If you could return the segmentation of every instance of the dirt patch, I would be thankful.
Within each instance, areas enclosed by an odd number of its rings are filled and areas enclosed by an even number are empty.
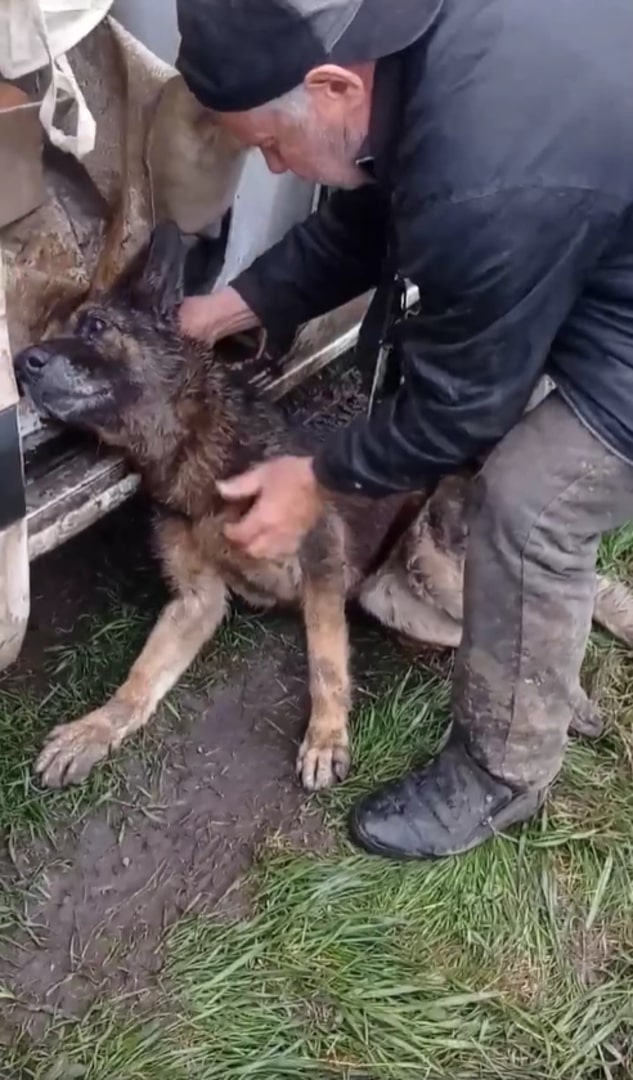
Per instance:
[[[368,400],[359,370],[350,365],[349,357],[343,357],[294,390],[281,404],[284,410],[293,423],[308,429],[316,435],[325,436],[327,432],[348,422],[366,410]]]
[[[258,844],[272,831],[280,830],[296,844],[326,842],[319,820],[294,779],[294,757],[306,714],[305,674],[301,657],[267,638],[266,656],[245,656],[238,671],[212,692],[183,691],[175,701],[183,722],[158,722],[164,734],[159,775],[150,779],[141,759],[131,758],[127,771],[127,791],[116,805],[90,816],[73,834],[52,847],[40,843],[14,851],[14,884],[31,879],[35,887],[23,913],[30,933],[19,932],[9,947],[0,948],[0,980],[26,1008],[14,1008],[14,1020],[35,1033],[49,1014],[79,1017],[104,989],[110,994],[146,989],[160,967],[163,931],[186,912],[218,911],[233,918],[244,911],[248,899],[239,884]],[[38,863],[45,868],[32,876]]]

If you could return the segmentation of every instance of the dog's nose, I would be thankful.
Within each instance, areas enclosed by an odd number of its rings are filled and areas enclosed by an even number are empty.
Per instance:
[[[39,346],[30,346],[21,352],[16,358],[15,365],[18,370],[26,374],[36,374],[44,367],[49,357],[49,353],[43,348]]]

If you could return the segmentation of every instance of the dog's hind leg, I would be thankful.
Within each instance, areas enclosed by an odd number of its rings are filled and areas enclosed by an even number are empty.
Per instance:
[[[598,575],[596,595],[593,617],[596,623],[605,628],[612,634],[630,647],[633,646],[633,593],[629,587],[621,582],[603,575]]]
[[[119,747],[125,738],[140,729],[148,722],[159,703],[194,659],[204,643],[209,640],[223,619],[226,609],[226,589],[222,579],[210,572],[199,577],[194,588],[182,592],[163,610],[144,648],[132,668],[127,679],[106,704],[82,719],[56,727],[51,733],[34,767],[45,786],[55,788],[82,781],[87,777],[93,766]]]
[[[358,600],[363,610],[372,615],[386,627],[393,630],[418,643],[441,648],[456,649],[461,639],[462,624],[428,598],[424,598],[413,591],[404,569],[390,564],[364,583],[358,596]]]
[[[463,577],[467,535],[464,519],[464,507],[467,485],[461,477],[450,477],[443,480],[399,541],[382,567],[362,584],[358,597],[361,607],[387,627],[421,644],[455,649],[461,640],[463,605]]]
[[[461,640],[463,604],[463,576],[467,537],[465,507],[469,481],[463,476],[449,476],[442,480],[403,535],[382,567],[362,585],[358,598],[363,609],[374,616],[384,625],[420,643],[439,647],[456,648]]]

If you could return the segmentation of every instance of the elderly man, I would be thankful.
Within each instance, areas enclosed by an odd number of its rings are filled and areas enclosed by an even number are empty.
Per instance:
[[[372,497],[414,489],[488,452],[474,490],[466,571],[464,632],[455,667],[452,734],[434,761],[362,800],[352,814],[352,835],[367,849],[384,855],[421,858],[462,852],[537,811],[560,768],[591,620],[599,534],[633,517],[633,7],[631,0],[233,0],[180,0],[180,69],[194,95],[240,140],[261,150],[272,172],[288,170],[338,189],[322,208],[217,295],[186,300],[180,313],[183,330],[209,340],[259,324],[279,334],[375,286],[388,261],[422,293],[419,314],[396,325],[393,334],[403,376],[400,387],[372,413],[331,436],[316,458],[273,460],[224,485],[227,497],[254,496],[254,504],[231,535],[256,557],[292,552],[315,521],[327,492],[360,492]],[[535,383],[547,369],[558,389],[537,408],[522,416]]]

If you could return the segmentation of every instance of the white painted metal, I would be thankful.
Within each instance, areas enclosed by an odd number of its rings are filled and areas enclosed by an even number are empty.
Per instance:
[[[0,532],[0,670],[15,660],[19,654],[28,621],[30,601],[30,583],[26,519],[21,519]],[[12,367],[7,324],[2,250],[0,245],[0,410],[13,407],[19,398]]]
[[[115,0],[111,13],[124,27],[164,62],[173,65],[177,55],[179,43],[179,35],[177,23],[177,12],[175,0]]]
[[[292,225],[305,219],[311,210],[315,194],[315,186],[289,173],[278,175],[270,173],[261,154],[255,150],[247,158],[235,198],[224,266],[214,288],[219,288],[252,262],[257,256],[281,239]]]
[[[16,660],[20,652],[27,627],[30,605],[30,585],[29,560],[27,546],[27,524],[25,518],[0,532],[0,671]]]

